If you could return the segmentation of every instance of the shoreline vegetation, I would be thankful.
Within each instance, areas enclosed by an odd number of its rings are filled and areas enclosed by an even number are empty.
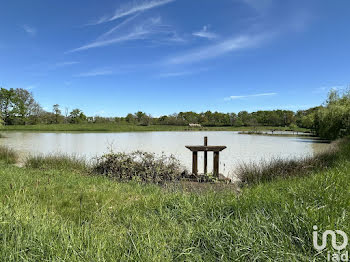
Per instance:
[[[182,126],[160,125],[153,125],[145,126],[135,125],[107,123],[102,124],[96,123],[83,123],[81,124],[61,124],[39,125],[13,125],[3,126],[0,131],[26,131],[49,132],[139,132],[162,131],[248,131],[254,132],[261,131],[272,131],[270,130],[280,131],[310,132],[310,130],[305,128],[296,128],[292,130],[288,127],[259,126],[254,128],[254,131],[252,131],[252,127],[247,126],[245,127],[220,126],[214,127],[198,127]]]
[[[311,132],[307,130],[302,131],[286,130],[281,130],[276,129],[272,130],[266,130],[256,131],[258,130],[240,131],[237,133],[241,134],[254,135],[273,136],[298,136],[303,137],[301,136],[312,137],[317,137],[316,135]]]
[[[268,161],[262,160],[258,162],[242,163],[235,172],[236,175],[243,186],[249,186],[272,181],[279,179],[284,179],[296,177],[302,177],[308,175],[313,172],[320,172],[332,167],[336,164],[341,157],[343,150],[343,146],[340,144],[350,145],[350,141],[349,138],[344,138],[332,142],[327,149],[312,156],[298,158],[284,159],[277,157]]]

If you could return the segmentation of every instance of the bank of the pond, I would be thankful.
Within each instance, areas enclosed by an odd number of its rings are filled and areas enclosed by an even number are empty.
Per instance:
[[[39,125],[9,125],[2,128],[3,131],[66,131],[95,132],[134,132],[157,131],[247,131],[252,130],[252,127],[233,127],[229,126],[217,127],[195,127],[183,126],[161,125],[155,125],[143,126],[137,125],[115,124],[84,123],[82,124],[61,124]],[[260,130],[278,130],[283,131],[291,129],[287,127],[282,127],[260,126],[253,129]],[[303,132],[309,130],[302,128],[295,128],[295,131]]]
[[[260,131],[241,131],[237,132],[240,134],[247,135],[253,135],[272,136],[282,136],[305,137],[310,137],[320,139],[320,141],[322,140],[318,137],[313,133],[309,131],[303,132],[299,131],[281,130],[269,130],[271,131],[262,130]],[[323,140],[323,141],[327,142],[331,142],[328,140]]]
[[[148,261],[325,261],[327,253],[327,249],[320,253],[313,248],[312,239],[313,226],[317,225],[320,230],[335,229],[350,233],[350,222],[346,214],[350,212],[350,195],[346,193],[350,191],[350,147],[348,141],[342,143],[340,156],[331,168],[312,172],[307,176],[278,179],[244,188],[239,196],[231,189],[200,191],[172,190],[150,184],[140,184],[131,182],[119,183],[102,176],[86,176],[80,169],[76,170],[69,168],[19,168],[1,161],[0,172],[0,257],[5,261],[34,261],[49,260],[78,261],[123,261],[127,260]]]

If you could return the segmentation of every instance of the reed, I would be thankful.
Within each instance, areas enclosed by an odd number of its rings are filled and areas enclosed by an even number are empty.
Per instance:
[[[283,159],[278,157],[271,160],[262,160],[259,162],[241,163],[235,172],[234,172],[244,185],[249,185],[268,182],[278,179],[284,179],[294,177],[299,177],[304,176],[316,171],[323,170],[333,167],[338,162],[341,157],[344,157],[346,151],[343,147],[349,143],[349,138],[344,138],[344,139],[333,142],[326,151],[311,156],[300,158]]]
[[[89,167],[87,161],[83,158],[74,155],[56,154],[53,154],[49,155],[34,155],[27,157],[26,161],[25,162],[25,167],[29,168],[44,169],[69,169],[74,170],[87,171]]]
[[[16,152],[12,149],[8,147],[4,146],[0,146],[0,161],[4,161],[6,163],[11,164],[15,164],[17,162],[18,158],[18,156]]]

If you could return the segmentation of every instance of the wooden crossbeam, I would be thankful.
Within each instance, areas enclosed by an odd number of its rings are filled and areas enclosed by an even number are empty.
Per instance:
[[[199,146],[187,146],[185,147],[192,151],[197,151],[197,152],[201,151],[205,151],[209,152],[207,151],[219,152],[227,148],[226,146],[201,146],[197,145]]]

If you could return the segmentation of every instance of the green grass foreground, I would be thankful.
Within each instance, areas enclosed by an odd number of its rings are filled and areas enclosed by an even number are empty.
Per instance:
[[[3,129],[5,131],[74,131],[97,132],[133,132],[156,131],[248,131],[253,129],[252,127],[233,127],[229,126],[217,127],[196,127],[182,126],[160,125],[141,126],[137,125],[119,124],[107,123],[105,124],[83,123],[81,124],[61,124],[39,125],[14,125],[4,126]],[[288,130],[288,127],[278,127],[262,126],[260,127],[256,127],[255,130],[259,131],[264,130],[277,130],[281,131]],[[308,129],[300,128],[296,128],[295,131],[303,132],[304,131],[308,131]]]
[[[240,196],[231,190],[226,189],[214,191],[189,192],[181,189],[168,189],[151,184],[119,183],[104,177],[88,176],[82,170],[69,168],[70,162],[61,168],[50,164],[50,168],[20,168],[0,161],[0,257],[2,261],[325,261],[327,250],[318,254],[312,244],[313,225],[317,225],[321,232],[327,229],[338,229],[350,234],[350,221],[348,217],[350,210],[350,145],[347,141],[341,144],[341,155],[333,167],[304,176],[278,180],[243,188]]]

